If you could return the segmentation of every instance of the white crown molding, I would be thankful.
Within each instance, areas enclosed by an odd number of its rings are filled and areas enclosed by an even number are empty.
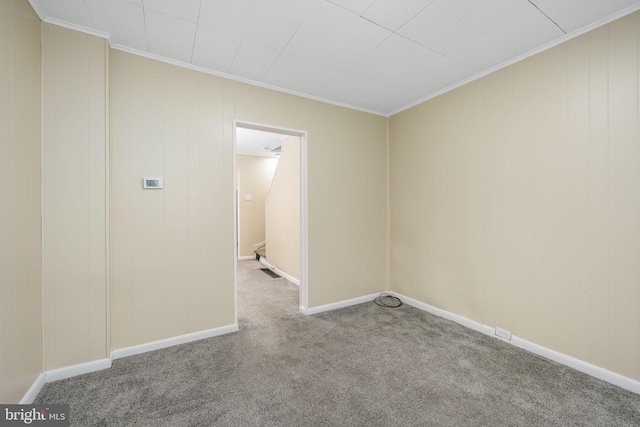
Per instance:
[[[396,109],[386,114],[386,117],[390,117],[401,112],[448,92],[509,66],[575,38],[604,25],[608,24],[625,16],[640,10],[640,3],[638,3],[586,26],[574,32],[568,34],[527,52],[481,72],[437,91],[422,97],[410,103]]]
[[[324,103],[380,116],[388,117],[387,113],[382,112],[348,104],[337,101],[292,90],[269,84],[248,79],[209,69],[195,65],[175,60],[124,46],[117,44],[112,44],[110,48],[135,55],[144,57],[173,65],[211,75],[229,80],[235,81],[270,90]]]
[[[44,10],[41,6],[37,0],[28,0],[28,2],[31,6],[40,19],[40,20],[44,21],[47,16]]]
[[[405,303],[419,309],[455,322],[471,329],[478,331],[507,343],[523,349],[558,363],[564,365],[632,392],[640,394],[640,382],[616,373],[556,351],[531,342],[513,335],[510,342],[495,335],[495,328],[469,319],[459,315],[434,307],[422,302],[403,295],[396,292],[388,292],[399,298]]]
[[[62,27],[72,30],[84,33],[102,38],[109,40],[112,35],[109,33],[75,24],[49,17],[46,17],[43,22]]]
[[[375,115],[382,116],[387,118],[448,92],[537,54],[570,40],[639,10],[640,4],[635,4],[609,16],[527,52],[437,91],[431,93],[403,106],[388,112],[379,111],[353,105],[265,83],[259,82],[172,59],[120,45],[111,43],[111,34],[71,23],[46,16],[44,11],[36,0],[28,0],[34,10],[44,22],[100,37],[109,40],[110,46],[113,49],[211,75],[283,93]]]

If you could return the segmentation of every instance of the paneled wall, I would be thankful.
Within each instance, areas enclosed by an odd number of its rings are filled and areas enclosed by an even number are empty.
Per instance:
[[[271,185],[278,162],[277,158],[264,157],[239,154],[236,157],[236,168],[239,172],[239,225],[240,229],[239,250],[240,256],[254,256],[254,245],[265,241],[265,199]],[[251,194],[251,201],[245,198],[246,194]]]
[[[43,30],[43,172],[44,212],[43,216],[44,320],[44,349],[45,371],[108,357],[107,240],[108,231],[107,210],[107,87],[108,45],[106,40],[44,23]]]
[[[110,57],[112,180],[112,328],[113,350],[186,333],[229,325],[234,323],[233,258],[235,254],[233,242],[233,119],[309,132],[309,305],[313,307],[377,292],[386,288],[386,236],[382,233],[387,223],[385,169],[386,161],[386,118],[334,106],[215,77],[113,50]],[[141,179],[146,176],[163,176],[164,190],[142,190]]]
[[[41,258],[40,230],[41,196],[40,184],[41,180],[41,74],[40,21],[26,0],[3,0],[0,4],[0,119],[0,233],[0,403],[18,403],[42,371]]]
[[[502,327],[522,338],[640,381],[639,189],[638,110],[639,94],[638,43],[640,14],[635,13],[390,118],[391,218],[391,269],[393,290],[440,308],[492,326]]]
[[[265,208],[266,258],[268,263],[280,270],[299,280],[300,276],[300,144],[300,136],[288,136],[283,139],[281,149],[281,155],[266,202]]]

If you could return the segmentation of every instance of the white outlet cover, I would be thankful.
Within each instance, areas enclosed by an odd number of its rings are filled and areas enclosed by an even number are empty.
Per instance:
[[[495,335],[506,340],[511,340],[511,332],[507,330],[497,327],[495,329]]]

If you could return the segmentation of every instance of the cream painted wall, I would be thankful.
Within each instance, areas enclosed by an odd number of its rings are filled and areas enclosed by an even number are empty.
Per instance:
[[[39,19],[26,0],[11,0],[0,2],[0,78],[0,197],[2,201],[0,205],[0,403],[18,403],[42,371],[41,258],[40,229],[41,197],[40,183],[41,179],[41,51],[40,44],[41,32]]]
[[[106,40],[44,23],[43,28],[43,176],[44,208],[43,212],[44,324],[44,367],[49,370],[108,357],[107,262],[107,225],[107,87],[108,45]]]
[[[413,298],[491,326],[500,326],[525,339],[640,381],[640,372],[639,197],[638,103],[639,97],[638,43],[640,14],[636,13],[394,116],[390,119],[391,257],[392,289]]]
[[[265,200],[273,179],[274,173],[278,164],[278,159],[274,158],[237,154],[236,159],[236,168],[239,172],[239,208],[240,238],[239,242],[240,256],[254,256],[254,244],[265,241]],[[246,194],[252,194],[252,200],[248,201],[245,198]]]
[[[281,155],[266,202],[265,209],[266,257],[268,263],[300,281],[300,141],[300,137],[294,136],[288,136],[283,139],[281,149]]]
[[[313,307],[383,290],[387,287],[386,236],[378,232],[386,227],[386,156],[386,118],[259,88],[112,50],[111,58],[112,186],[112,336],[114,349],[200,330],[229,325],[234,322],[233,258],[235,254],[233,242],[233,119],[307,131],[309,136],[309,305]],[[143,176],[164,176],[165,190],[143,191],[140,183]]]

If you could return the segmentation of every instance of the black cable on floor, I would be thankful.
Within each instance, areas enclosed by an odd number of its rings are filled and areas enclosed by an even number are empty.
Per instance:
[[[393,296],[388,293],[382,293],[374,299],[374,303],[379,306],[389,308],[395,308],[399,307],[403,304],[401,300],[397,297]]]

